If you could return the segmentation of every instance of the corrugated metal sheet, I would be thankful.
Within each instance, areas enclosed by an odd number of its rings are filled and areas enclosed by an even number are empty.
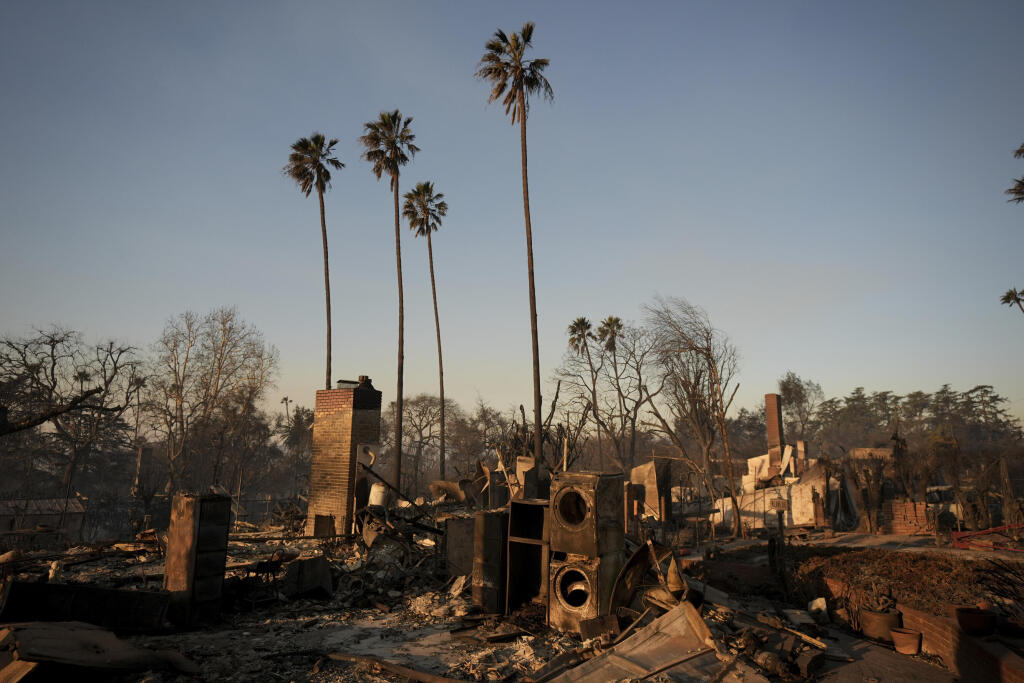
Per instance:
[[[711,634],[698,613],[689,602],[684,601],[678,606],[604,653],[554,679],[553,683],[602,683],[615,680],[642,678],[659,673],[672,680],[710,680],[724,666],[708,643]]]

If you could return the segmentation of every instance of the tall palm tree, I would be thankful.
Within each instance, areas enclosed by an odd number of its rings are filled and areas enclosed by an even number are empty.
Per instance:
[[[1014,288],[1011,288],[1001,297],[1000,302],[1011,307],[1015,305],[1024,313],[1024,289],[1019,291]]]
[[[597,332],[597,338],[602,344],[605,352],[609,354],[611,358],[617,396],[619,415],[626,415],[626,409],[622,393],[619,389],[620,373],[617,362],[617,340],[624,327],[621,319],[616,316],[609,316],[600,323]],[[623,454],[621,450],[615,454],[621,458]],[[615,439],[615,445],[618,450],[620,444]]]
[[[518,121],[520,130],[522,177],[528,272],[533,362],[535,437],[534,451],[539,462],[542,456],[540,373],[531,223],[528,186],[526,128],[530,97],[536,95],[549,100],[553,100],[553,91],[543,72],[550,63],[547,58],[525,59],[525,50],[531,46],[534,23],[526,22],[519,33],[506,34],[499,28],[485,45],[485,52],[479,63],[475,76],[492,84],[488,102],[494,102],[500,99],[513,125]]]
[[[1020,178],[1015,180],[1013,186],[1005,191],[1006,194],[1010,196],[1009,202],[1024,203],[1024,175]],[[1024,143],[1014,153],[1014,158],[1024,158]]]
[[[598,459],[602,467],[604,463],[601,438],[602,424],[598,410],[597,395],[597,368],[595,368],[590,350],[590,341],[595,340],[596,336],[593,332],[591,322],[585,317],[581,317],[575,319],[568,327],[569,344],[570,350],[578,355],[582,355],[586,357],[591,377],[591,410],[597,425],[597,439]]]
[[[1011,306],[1016,305],[1024,313],[1024,289],[1019,292],[1015,289],[1011,288],[1001,298],[1001,303]],[[1024,203],[1024,175],[1014,181],[1014,185],[1004,192],[1011,197],[1008,201],[1018,203]],[[1024,143],[1014,153],[1014,158],[1024,158]]]
[[[404,195],[403,214],[409,222],[410,229],[414,230],[416,237],[426,236],[427,240],[428,256],[433,302],[438,354],[440,404],[440,449],[439,468],[440,478],[445,480],[445,405],[441,335],[439,323],[431,233],[439,229],[448,208],[443,193],[435,193],[433,183],[428,181],[417,184],[414,189]]]
[[[375,176],[379,181],[385,173],[389,178],[390,188],[393,192],[395,241],[398,291],[398,342],[396,416],[395,421],[395,442],[396,454],[394,472],[394,487],[401,488],[402,431],[403,415],[404,335],[404,303],[401,254],[399,200],[399,182],[400,168],[408,163],[419,149],[413,142],[415,138],[409,127],[413,117],[403,117],[398,109],[380,113],[378,119],[364,124],[364,134],[358,139],[365,149],[361,157],[370,163]]]
[[[333,149],[339,139],[333,138],[327,141],[322,133],[314,132],[310,138],[301,138],[292,145],[288,163],[282,171],[297,183],[301,191],[308,197],[315,188],[318,194],[321,224],[324,266],[326,307],[327,339],[325,389],[331,389],[331,314],[328,257],[328,247],[323,196],[325,189],[330,187],[331,176],[330,169],[341,170],[345,165],[334,156]]]

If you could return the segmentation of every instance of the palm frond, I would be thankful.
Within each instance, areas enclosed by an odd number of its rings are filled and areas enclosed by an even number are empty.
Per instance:
[[[531,46],[532,36],[535,26],[533,22],[526,22],[521,29],[519,35],[525,47]]]
[[[424,236],[431,232],[436,232],[441,226],[441,218],[447,215],[448,204],[443,201],[444,193],[435,193],[433,182],[427,181],[417,184],[414,188],[403,195],[404,199],[402,214],[409,222],[409,226],[415,233],[417,237]]]
[[[364,124],[364,134],[358,139],[365,149],[361,157],[370,163],[374,174],[379,181],[386,173],[389,177],[392,190],[395,186],[401,169],[420,149],[412,142],[416,139],[409,127],[414,117],[402,117],[401,112],[397,109],[392,111],[382,111],[377,119]]]
[[[327,141],[324,135],[315,131],[309,138],[301,138],[292,144],[288,160],[282,171],[296,182],[303,193],[308,197],[315,188],[321,193],[331,186],[331,174],[329,168],[337,170],[344,168],[344,164],[334,156],[334,148],[339,139],[333,138]]]
[[[550,61],[545,58],[524,60],[525,50],[532,46],[533,22],[526,22],[519,33],[506,34],[499,29],[485,44],[485,51],[478,64],[474,77],[491,83],[491,89],[488,96],[488,104],[501,100],[506,114],[513,124],[528,116],[531,96],[539,96],[553,101],[553,89],[543,73]]]
[[[1009,202],[1020,203],[1024,203],[1024,177],[1015,180],[1014,185],[1005,191],[1006,194],[1010,196]]]

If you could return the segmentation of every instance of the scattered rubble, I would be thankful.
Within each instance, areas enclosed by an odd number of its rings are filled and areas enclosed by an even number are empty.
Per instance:
[[[433,483],[437,501],[409,500],[391,488],[401,503],[387,507],[388,486],[376,481],[363,500],[353,479],[330,479],[314,496],[303,527],[294,510],[284,510],[267,526],[231,523],[232,500],[224,494],[176,497],[168,531],[142,530],[133,541],[76,547],[64,552],[25,549],[0,554],[0,681],[92,675],[153,683],[189,677],[207,681],[383,681],[397,678],[434,683],[462,680],[548,682],[633,680],[808,681],[853,666],[862,681],[878,671],[901,671],[900,678],[952,680],[923,654],[901,655],[879,642],[896,633],[900,606],[940,616],[952,605],[978,607],[1005,639],[1011,625],[1024,630],[1024,569],[1010,561],[967,562],[952,556],[809,546],[806,532],[786,531],[794,514],[820,519],[820,500],[807,509],[776,505],[762,530],[770,544],[741,541],[699,545],[706,516],[672,519],[666,476],[651,463],[631,473],[540,472],[536,461],[519,457],[515,471],[480,467],[476,481]],[[785,486],[792,502],[801,484],[824,485],[803,446],[785,448],[779,431],[763,463],[751,464],[755,497]],[[373,450],[345,432],[348,472],[374,477]],[[366,410],[379,416],[379,395],[365,377],[352,391]],[[909,653],[931,644],[920,632],[908,627],[897,647]],[[336,402],[331,423],[352,426],[352,403]],[[872,608],[885,616],[871,633],[865,616]],[[849,588],[840,597],[827,590],[830,580]],[[323,442],[314,469],[327,467]]]

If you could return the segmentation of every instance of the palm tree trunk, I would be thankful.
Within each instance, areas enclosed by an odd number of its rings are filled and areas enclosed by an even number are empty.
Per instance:
[[[404,303],[400,235],[399,194],[399,180],[396,174],[392,179],[392,186],[394,197],[394,219],[396,250],[396,258],[398,289],[398,340],[396,417],[395,422],[395,452],[394,485],[398,490],[402,490],[401,479],[402,453],[403,395],[404,355]]]
[[[526,128],[526,110],[524,94],[520,89],[518,100],[521,140],[522,177],[528,268],[530,314],[533,368],[534,406],[534,455],[538,464],[542,462],[541,403],[538,333],[537,328],[537,317],[531,223],[528,186]]]
[[[427,233],[428,255],[434,311],[438,353],[439,379],[440,407],[440,445],[439,468],[440,479],[445,480],[445,405],[443,373],[442,347],[436,291],[434,265],[432,251],[431,233],[428,229]]]
[[[318,189],[322,235],[324,265],[326,308],[326,366],[325,389],[331,389],[331,316],[328,257],[328,246],[326,228],[324,203],[322,190]]]
[[[601,430],[602,432],[601,421],[598,412],[598,407],[596,389],[596,379],[597,375],[592,360],[588,340],[584,338],[583,342],[586,353],[592,381],[591,390],[592,411],[594,416],[597,427],[597,444],[599,467],[604,471],[604,461],[602,447]]]

